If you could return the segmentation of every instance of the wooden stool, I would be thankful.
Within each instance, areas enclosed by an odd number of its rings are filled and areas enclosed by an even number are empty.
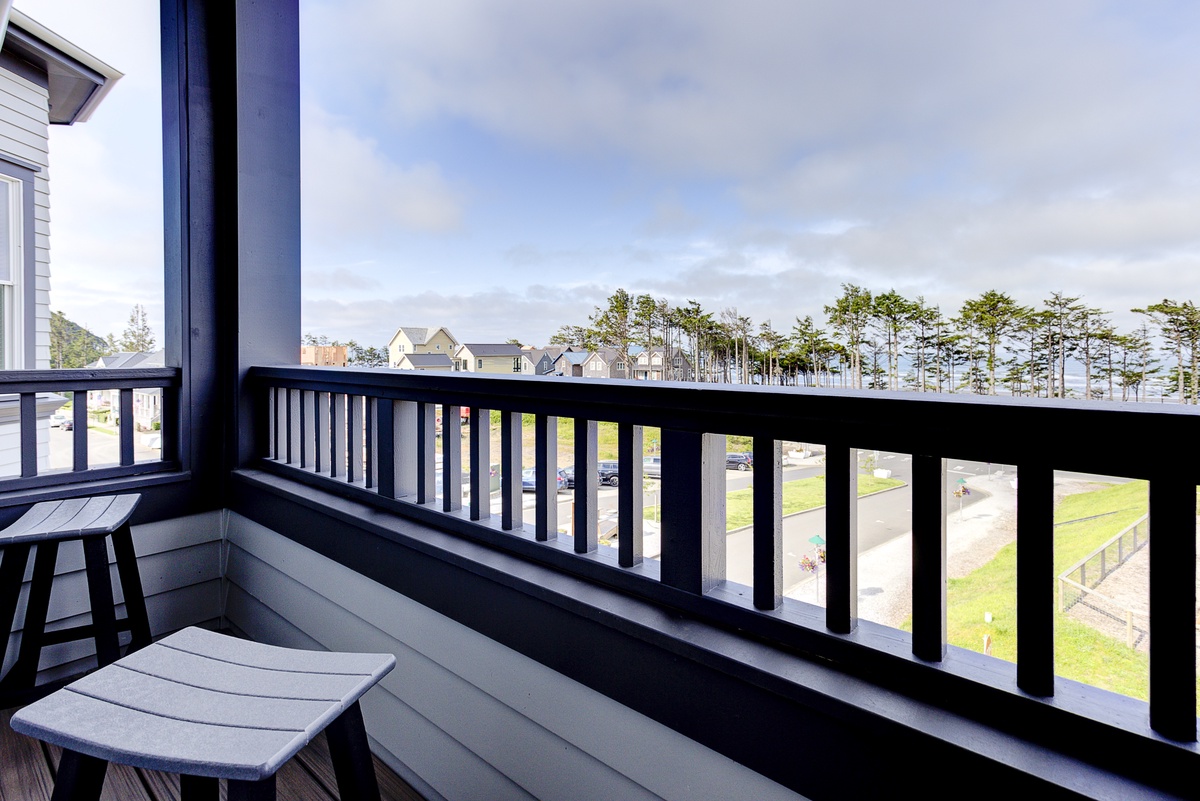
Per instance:
[[[265,645],[190,627],[130,655],[18,711],[11,720],[12,729],[64,748],[52,800],[94,801],[99,798],[108,762],[181,774],[182,801],[218,798],[218,778],[228,779],[228,799],[275,800],[275,771],[325,729],[341,799],[380,799],[358,699],[396,665],[394,655],[301,651]]]
[[[144,596],[128,521],[140,499],[140,495],[132,494],[44,502],[34,505],[21,518],[0,533],[3,560],[0,564],[0,645],[0,666],[4,661],[11,632],[16,623],[16,609],[31,546],[37,549],[17,660],[0,684],[0,708],[14,705],[37,695],[36,676],[43,647],[90,638],[94,641],[99,665],[103,666],[120,658],[118,632],[126,629],[132,633],[131,651],[149,644],[151,638]],[[83,546],[92,617],[91,623],[50,632],[44,631],[60,542],[80,540]],[[105,538],[111,536],[126,609],[126,618],[117,620]]]

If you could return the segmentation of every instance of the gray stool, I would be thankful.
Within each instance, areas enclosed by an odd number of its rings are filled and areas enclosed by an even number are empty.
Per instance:
[[[132,633],[131,651],[149,644],[151,636],[142,586],[128,522],[140,500],[140,494],[125,494],[44,502],[33,505],[22,517],[0,533],[3,560],[0,564],[0,664],[4,659],[31,547],[37,547],[18,656],[11,669],[0,683],[0,707],[14,706],[38,694],[35,681],[42,648],[46,646],[89,638],[95,641],[98,664],[105,665],[120,657],[118,631],[128,630]],[[92,623],[46,632],[45,627],[59,544],[73,539],[82,541],[92,617]],[[117,620],[105,539],[111,538],[126,608],[126,618]]]
[[[181,799],[218,798],[218,778],[228,779],[228,800],[275,800],[275,772],[322,730],[326,730],[341,799],[380,799],[358,699],[396,665],[394,655],[301,651],[264,645],[190,627],[130,655],[20,710],[12,717],[12,729],[64,748],[52,801],[99,799],[108,762],[181,774]]]

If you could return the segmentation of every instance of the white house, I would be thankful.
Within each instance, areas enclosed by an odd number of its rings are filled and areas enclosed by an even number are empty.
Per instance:
[[[0,1],[0,254],[0,370],[50,368],[50,238],[49,125],[70,125],[87,120],[122,74],[5,3]],[[17,398],[0,398],[0,474],[11,473],[20,463]],[[48,465],[49,417],[64,401],[57,394],[41,393],[37,402],[39,470]]]

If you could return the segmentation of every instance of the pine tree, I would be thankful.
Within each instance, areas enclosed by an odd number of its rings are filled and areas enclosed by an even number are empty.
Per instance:
[[[155,348],[155,338],[148,322],[148,318],[144,308],[140,303],[132,308],[126,327],[119,344],[121,350],[127,352],[152,352]]]

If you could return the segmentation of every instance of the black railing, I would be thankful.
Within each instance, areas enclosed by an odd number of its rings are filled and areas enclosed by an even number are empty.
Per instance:
[[[1176,406],[1110,405],[939,395],[466,375],[294,367],[253,368],[250,378],[264,399],[258,433],[263,467],[612,587],[871,676],[906,691],[1010,722],[1020,706],[1034,724],[1078,719],[1070,693],[1054,697],[1053,480],[1056,469],[1148,479],[1156,536],[1151,555],[1150,601],[1152,620],[1148,730],[1180,742],[1196,739],[1196,631],[1192,598],[1196,585],[1196,461],[1179,457],[1179,448],[1200,441],[1200,410]],[[946,645],[946,462],[951,457],[1018,466],[1017,630],[1019,654],[1015,667]],[[913,454],[912,498],[913,564],[912,635],[857,619],[857,447]],[[826,609],[782,597],[781,447],[783,440],[826,444]],[[749,436],[754,441],[753,590],[726,580],[725,435]],[[596,541],[597,420],[618,424],[619,547],[610,549]],[[644,425],[661,427],[662,539],[659,560],[642,559],[642,430]],[[558,535],[556,492],[557,417],[573,418],[575,482],[573,537]],[[437,440],[459,442],[461,407],[469,407],[469,505],[464,509],[460,448],[444,448],[440,495],[437,491]],[[500,416],[500,515],[493,518],[489,503],[490,409]],[[521,467],[536,468],[534,520],[522,516]],[[534,414],[535,463],[521,464],[522,414]],[[1115,709],[1095,714],[1102,724],[1128,734],[1128,716]]]
[[[14,400],[19,408],[17,419],[2,425],[19,426],[20,455],[18,475],[0,478],[0,491],[4,493],[161,472],[180,469],[175,443],[178,429],[180,372],[177,368],[146,368],[138,369],[0,371],[0,396]],[[70,419],[73,431],[70,469],[39,469],[38,425],[38,403],[60,396],[72,403]],[[107,412],[121,422],[116,431],[118,443],[115,463],[93,466],[89,465],[89,392],[116,392],[117,404]],[[135,455],[134,390],[158,390],[162,396],[159,414],[161,446],[160,458],[138,462]]]

